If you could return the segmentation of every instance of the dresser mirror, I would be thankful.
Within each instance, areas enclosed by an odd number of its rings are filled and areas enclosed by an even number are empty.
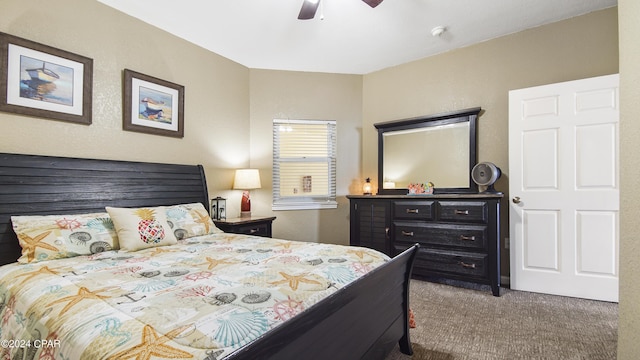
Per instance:
[[[434,186],[434,193],[473,193],[478,191],[477,186],[471,179],[471,170],[477,161],[476,152],[476,121],[481,109],[474,108],[454,112],[374,124],[378,132],[378,194],[408,194],[409,184],[433,182]]]

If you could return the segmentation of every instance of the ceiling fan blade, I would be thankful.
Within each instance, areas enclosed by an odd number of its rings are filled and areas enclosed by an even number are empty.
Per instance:
[[[299,14],[298,19],[303,20],[313,19],[316,13],[320,0],[304,0]]]
[[[383,0],[362,0],[371,7],[374,8],[380,4]]]

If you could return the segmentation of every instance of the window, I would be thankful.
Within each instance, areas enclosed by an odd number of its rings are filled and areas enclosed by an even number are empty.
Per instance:
[[[335,121],[300,120],[285,120],[273,119],[273,210],[320,209],[337,207],[336,196],[336,145],[337,141]]]

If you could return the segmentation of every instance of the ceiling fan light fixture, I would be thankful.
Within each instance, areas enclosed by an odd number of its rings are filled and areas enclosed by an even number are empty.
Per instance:
[[[374,8],[380,4],[383,0],[363,0],[366,4],[373,8]]]
[[[298,16],[298,19],[303,20],[308,20],[314,18],[321,0],[303,0],[302,7]],[[374,8],[380,4],[384,0],[361,0],[371,7]],[[322,15],[322,20],[324,17]]]
[[[320,0],[304,0],[299,14],[298,19],[302,20],[306,20],[313,19],[316,13]]]

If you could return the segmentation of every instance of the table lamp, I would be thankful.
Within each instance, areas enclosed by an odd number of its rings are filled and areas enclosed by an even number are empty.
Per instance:
[[[249,190],[253,189],[257,189],[261,188],[260,178],[258,169],[238,169],[235,173],[234,184],[233,189],[243,190],[243,193],[241,203],[241,217],[251,217],[251,205],[250,201]]]

